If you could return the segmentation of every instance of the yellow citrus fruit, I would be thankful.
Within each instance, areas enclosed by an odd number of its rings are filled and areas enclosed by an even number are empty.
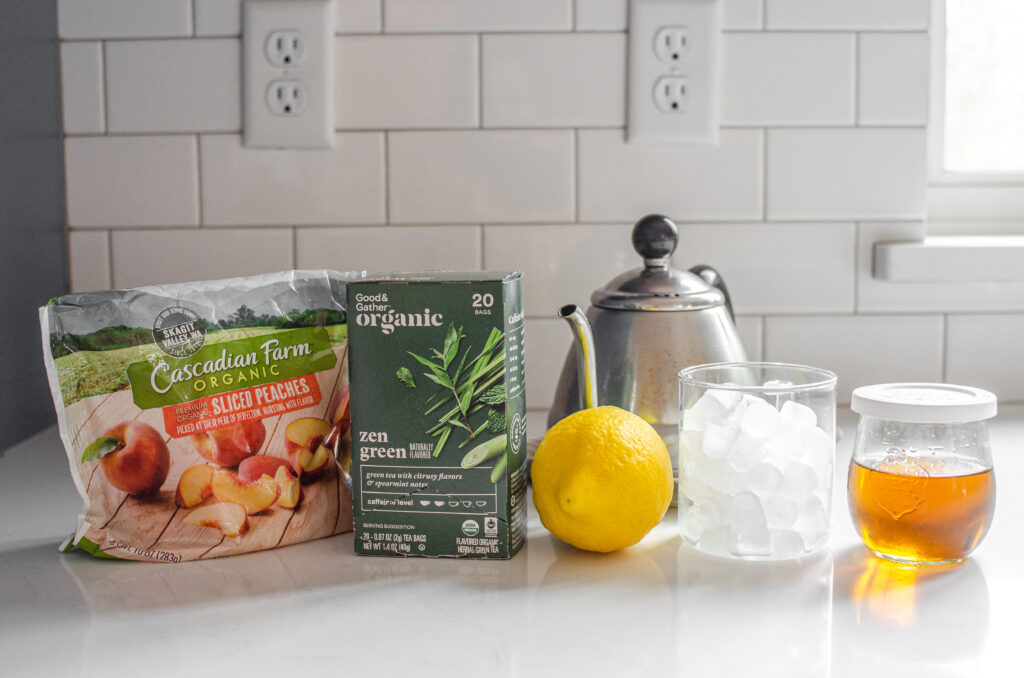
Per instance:
[[[670,504],[673,488],[671,461],[665,444],[651,426],[638,416],[616,407],[607,406],[582,410],[563,419],[548,431],[536,452],[531,470],[534,504],[545,527],[557,537],[579,549],[601,552],[611,552],[637,543],[661,520]]]

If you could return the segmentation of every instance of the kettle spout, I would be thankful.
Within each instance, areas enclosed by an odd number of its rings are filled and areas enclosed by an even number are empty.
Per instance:
[[[581,409],[588,409],[598,406],[595,350],[594,341],[590,325],[585,315],[577,305],[569,304],[559,308],[558,317],[565,319],[569,324],[573,333],[578,364],[577,368]]]

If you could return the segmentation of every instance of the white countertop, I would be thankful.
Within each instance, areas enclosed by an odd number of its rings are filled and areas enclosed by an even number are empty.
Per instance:
[[[241,675],[250,669],[260,676],[372,675],[445,676],[633,676],[928,677],[1021,675],[1019,619],[1024,606],[1024,491],[1024,407],[1006,407],[991,426],[998,492],[994,526],[974,556],[959,568],[898,568],[868,554],[855,535],[846,507],[845,474],[851,451],[853,416],[842,411],[831,550],[820,558],[788,563],[741,563],[705,557],[682,544],[675,527],[675,508],[641,544],[613,555],[578,552],[548,535],[531,509],[528,545],[511,561],[469,561],[356,557],[352,552],[352,534],[260,553],[176,565],[102,561],[82,553],[58,554],[57,545],[72,529],[80,506],[56,432],[49,430],[0,455],[0,676],[88,676]]]

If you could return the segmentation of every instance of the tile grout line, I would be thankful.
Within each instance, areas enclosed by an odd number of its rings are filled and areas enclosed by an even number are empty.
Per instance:
[[[195,37],[197,33],[196,16],[196,4],[197,0],[191,0],[190,6],[191,18],[191,37]]]
[[[948,374],[948,356],[949,334],[949,314],[945,312],[942,316],[942,363],[940,367],[940,373],[943,383],[947,382]]]
[[[109,134],[109,106],[107,60],[107,43],[104,41],[100,41],[101,78],[101,82],[103,101],[103,116],[102,135],[105,136]]]
[[[384,224],[391,224],[390,205],[391,196],[390,175],[390,154],[389,150],[390,140],[390,133],[387,131],[383,131],[383,164],[384,216]]]
[[[385,4],[386,0],[379,0],[380,14],[380,28],[379,32],[374,34],[375,35],[382,34],[380,35],[387,33],[386,29],[385,18],[386,17]]]
[[[109,230],[104,230],[107,238],[108,265],[107,269],[107,281],[110,288],[114,289],[114,259],[113,236],[113,232]]]
[[[768,219],[767,211],[768,203],[768,183],[769,179],[768,170],[768,146],[769,128],[762,128],[762,164],[761,168],[762,176],[762,221],[767,223]]]
[[[853,121],[854,127],[861,127],[860,114],[860,89],[859,85],[860,69],[861,35],[860,31],[853,34],[854,40],[853,79],[853,91],[854,117]]]
[[[480,270],[486,270],[486,249],[485,244],[486,232],[486,228],[482,223],[478,227],[480,230],[480,240],[479,263]]]
[[[203,228],[205,224],[203,205],[202,174],[201,160],[200,135],[196,134],[194,137],[196,156],[196,187],[198,228]]]
[[[477,86],[478,90],[477,103],[478,109],[476,113],[477,123],[477,128],[482,129],[484,125],[484,86],[483,63],[483,35],[478,33],[476,42],[477,54]]]
[[[574,205],[574,215],[573,223],[580,223],[580,205],[581,201],[580,190],[580,151],[579,128],[573,128],[573,183]]]
[[[861,262],[860,248],[861,238],[861,231],[860,222],[854,222],[854,252],[853,281],[853,314],[859,314],[859,283],[861,278],[859,269]],[[871,275],[870,269],[867,275]]]
[[[298,225],[291,228],[292,254],[292,268],[297,270],[299,268],[298,263],[298,249],[297,245],[298,237]]]

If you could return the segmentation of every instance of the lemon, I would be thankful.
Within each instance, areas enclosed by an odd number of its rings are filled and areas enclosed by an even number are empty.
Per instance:
[[[601,552],[611,552],[637,543],[663,518],[674,492],[670,456],[664,443],[653,428],[638,416],[616,407],[607,406],[582,410],[565,418],[549,430],[536,451],[531,471],[534,504],[545,527],[558,538],[580,549]]]

